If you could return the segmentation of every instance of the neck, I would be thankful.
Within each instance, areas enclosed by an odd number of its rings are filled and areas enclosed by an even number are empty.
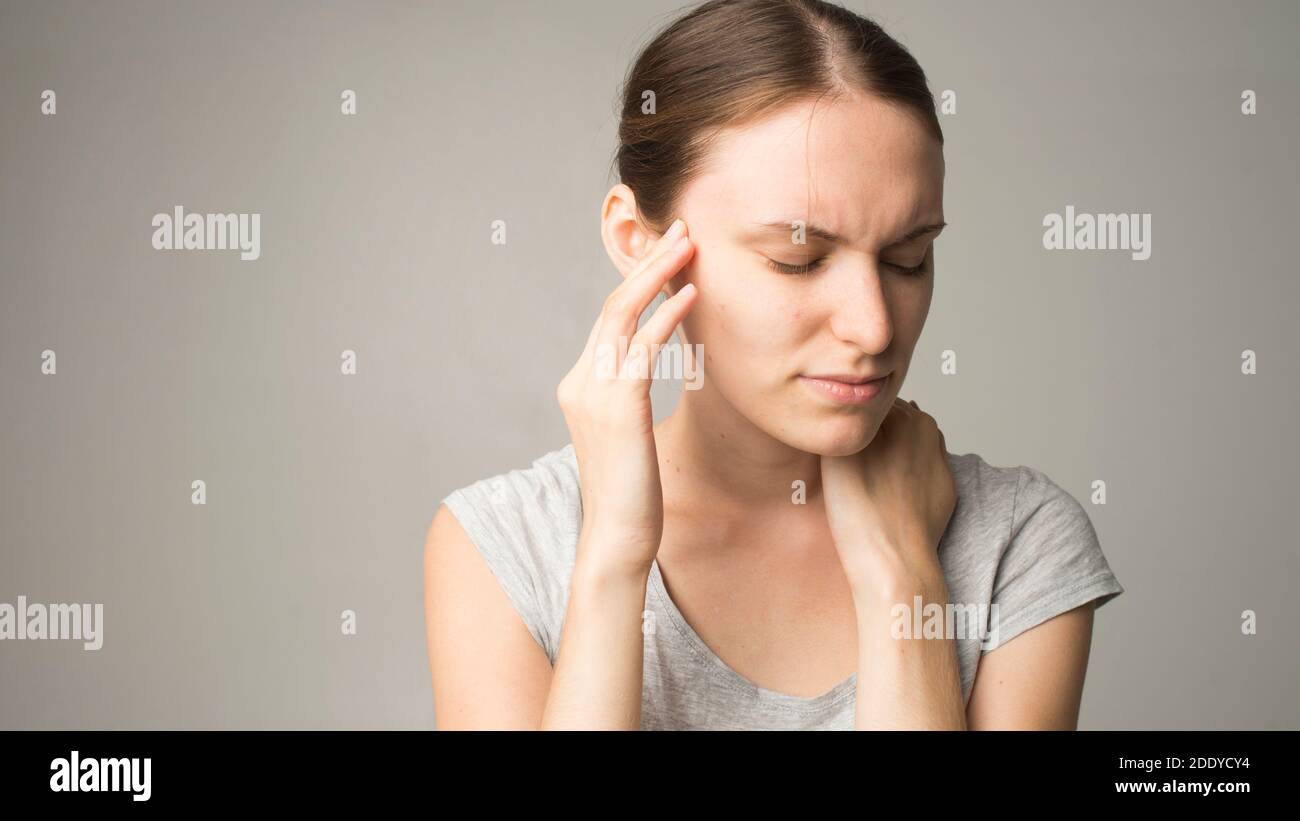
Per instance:
[[[654,429],[666,505],[688,510],[706,509],[715,514],[733,513],[757,518],[789,511],[797,480],[802,480],[807,501],[811,504],[820,494],[820,456],[781,443],[748,420],[712,390],[684,391],[673,413]]]

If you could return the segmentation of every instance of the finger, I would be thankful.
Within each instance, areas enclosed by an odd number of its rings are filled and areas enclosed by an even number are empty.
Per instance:
[[[665,233],[650,252],[638,265],[620,286],[618,290],[638,290],[638,286],[648,272],[652,273],[661,270],[657,267],[666,255],[681,252],[683,244],[691,245],[688,228],[683,220],[678,219]]]
[[[664,301],[654,312],[634,337],[634,340],[648,344],[665,344],[671,337],[677,327],[694,306],[698,290],[694,283],[687,283],[675,294]]]
[[[664,285],[678,273],[694,250],[688,239],[683,238],[642,273],[628,279],[615,290],[607,301],[604,311],[605,317],[597,337],[597,349],[607,351],[622,339],[627,340],[636,333],[639,318]]]
[[[643,310],[669,280],[679,272],[693,252],[693,243],[689,237],[683,236],[658,254],[644,267],[633,273],[617,287],[611,297],[615,301],[625,298]]]
[[[593,352],[603,317],[603,313],[598,313],[592,327],[583,349],[582,358],[588,358]]]
[[[633,338],[620,377],[635,379],[648,379],[653,372],[660,351],[682,320],[693,307],[697,290],[693,283],[688,283],[676,294],[662,303]]]
[[[684,220],[677,218],[664,233],[653,242],[648,251],[636,264],[627,279],[633,278],[650,266],[656,259],[673,246],[680,237],[688,235],[688,231]]]

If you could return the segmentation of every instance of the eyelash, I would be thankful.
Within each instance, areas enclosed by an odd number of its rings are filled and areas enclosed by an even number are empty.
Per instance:
[[[810,276],[826,258],[822,257],[805,264],[793,265],[768,259],[768,267],[779,273],[803,277]],[[925,265],[924,261],[920,264],[913,267],[900,266],[889,263],[883,263],[888,267],[892,268],[907,276],[919,276],[924,273]]]

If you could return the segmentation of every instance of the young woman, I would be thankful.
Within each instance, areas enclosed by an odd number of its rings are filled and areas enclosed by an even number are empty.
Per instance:
[[[449,493],[431,523],[426,548],[426,621],[438,728],[597,728],[626,729],[1075,728],[1097,606],[1122,593],[1080,503],[1033,467],[994,467],[975,454],[951,455],[933,417],[899,395],[927,315],[934,283],[934,242],[944,224],[942,135],[924,73],[909,53],[869,20],[818,0],[712,0],[673,22],[639,54],[625,82],[617,161],[621,180],[603,200],[603,245],[623,278],[597,315],[584,350],[556,390],[573,442],[521,468]],[[704,379],[656,426],[648,396],[655,351],[677,332]],[[668,297],[641,323],[642,315],[660,292]]]

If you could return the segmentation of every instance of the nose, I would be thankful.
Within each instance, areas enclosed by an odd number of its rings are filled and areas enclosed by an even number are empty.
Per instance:
[[[884,352],[892,342],[893,325],[889,301],[881,268],[874,258],[863,255],[829,273],[831,306],[830,315],[830,329],[836,337],[857,347],[866,353],[876,355]]]

